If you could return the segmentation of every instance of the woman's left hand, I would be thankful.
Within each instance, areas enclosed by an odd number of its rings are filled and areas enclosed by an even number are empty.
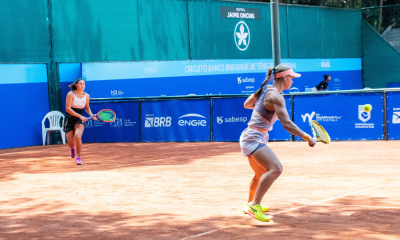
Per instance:
[[[96,115],[93,115],[92,118],[92,120],[98,120]]]

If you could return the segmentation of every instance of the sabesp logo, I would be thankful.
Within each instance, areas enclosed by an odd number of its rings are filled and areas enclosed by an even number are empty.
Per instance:
[[[307,117],[308,118],[308,122],[311,122],[315,114],[314,110],[311,114],[307,113],[303,115],[301,115],[301,116],[303,120],[303,122],[306,122]]]
[[[361,121],[365,123],[366,122],[369,120],[370,120],[371,116],[371,111],[367,112],[364,109],[364,105],[358,105],[358,117]]]
[[[217,123],[219,124],[223,124],[224,122],[227,123],[234,123],[238,122],[243,123],[247,122],[247,117],[234,117],[234,116],[227,118],[224,119],[222,115],[221,117],[217,117]]]
[[[244,21],[240,21],[236,26],[234,32],[234,37],[237,48],[242,51],[246,50],[249,45],[250,41],[250,31],[247,25]]]
[[[218,124],[222,124],[224,121],[223,122],[223,117],[217,117],[217,122]]]
[[[149,128],[152,127],[170,127],[171,125],[171,117],[146,117],[145,120],[145,127]]]
[[[238,80],[238,84],[241,84],[243,81],[243,83],[250,82],[248,83],[253,83],[255,82],[255,78],[251,78],[245,77],[247,78],[238,77],[237,80]]]
[[[206,120],[200,119],[202,118],[206,119],[207,118],[203,116],[198,114],[193,113],[182,115],[179,119],[178,124],[181,126],[206,126],[207,123]],[[184,118],[185,119],[180,119],[182,118]],[[194,118],[196,119],[193,119]]]

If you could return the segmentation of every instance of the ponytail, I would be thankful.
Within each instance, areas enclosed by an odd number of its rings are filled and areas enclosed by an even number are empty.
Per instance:
[[[83,80],[84,82],[84,79],[82,78],[77,78],[73,83],[68,86],[69,87],[71,91],[76,91],[77,90],[77,86],[76,85],[79,81]]]
[[[273,70],[275,75],[275,68],[271,67],[269,68],[268,69],[267,75],[262,84],[260,88],[254,93],[254,97],[257,99],[259,98],[259,94],[260,95],[263,88],[269,81],[272,76]]]
[[[274,68],[272,67],[268,68],[268,70],[267,75],[260,88],[254,93],[254,98],[255,96],[256,100],[258,99],[261,93],[263,88],[269,81],[272,77],[273,74],[274,76],[273,82],[279,79],[275,78],[275,74],[286,71],[287,70],[292,69],[288,66],[283,64],[279,64]]]

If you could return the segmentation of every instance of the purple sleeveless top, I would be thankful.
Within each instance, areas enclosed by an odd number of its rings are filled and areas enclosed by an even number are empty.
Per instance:
[[[256,102],[252,115],[251,119],[248,123],[248,127],[251,129],[266,133],[272,130],[273,129],[273,125],[276,121],[277,120],[277,116],[275,112],[267,109],[264,104],[265,99],[271,91],[276,91],[276,89],[267,86],[263,87],[262,91],[259,97]]]

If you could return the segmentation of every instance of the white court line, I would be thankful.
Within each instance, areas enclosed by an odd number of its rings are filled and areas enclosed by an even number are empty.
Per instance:
[[[367,191],[383,187],[391,184],[400,182],[399,180],[398,182],[394,182],[387,184],[382,185],[358,191],[342,195],[323,200],[297,207],[282,211],[272,214],[270,214],[271,216],[291,211],[309,206],[314,205],[320,204],[321,203],[339,198],[340,198],[358,193]],[[188,237],[181,239],[182,240],[193,238],[211,233],[224,229],[230,228],[236,226],[240,226],[238,225],[230,225],[232,226],[225,227],[211,231],[196,235]]]
[[[113,168],[118,167],[127,166],[139,164],[152,162],[161,161],[163,160],[177,158],[182,157],[184,156],[178,156],[176,157],[163,158],[161,159],[153,160],[142,162],[133,163],[129,164],[123,165],[114,166]]]
[[[400,209],[400,207],[392,207],[380,206],[376,206],[360,205],[355,205],[339,204],[331,204],[326,203],[322,204],[319,205],[337,206],[349,206],[362,207],[377,208],[381,208],[396,209]]]
[[[367,158],[387,158],[391,159],[391,158],[395,159],[400,158],[400,157],[324,157],[324,159],[328,159],[345,158],[343,159],[352,158],[358,158],[362,159]],[[233,158],[244,158],[244,156],[203,156],[206,157],[216,157]],[[306,157],[309,158],[319,158],[321,157],[311,156]],[[299,156],[293,156],[289,158],[296,158]],[[288,158],[286,157],[280,157],[283,158]],[[303,157],[298,157],[301,158],[305,158]]]
[[[400,167],[400,166],[395,166],[379,165],[328,165],[322,164],[324,165],[319,165],[324,167],[326,166],[330,166],[332,167],[337,166],[354,167],[385,167],[396,168]],[[313,164],[284,164],[284,166],[296,165],[297,166],[313,166]]]

